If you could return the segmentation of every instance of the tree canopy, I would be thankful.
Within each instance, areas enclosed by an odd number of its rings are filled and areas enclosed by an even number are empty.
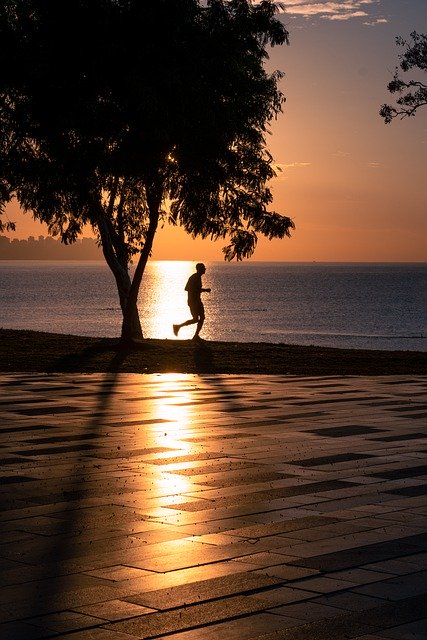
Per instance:
[[[0,8],[0,57],[3,66],[0,81],[0,200],[3,207],[14,196],[24,210],[48,224],[50,232],[68,243],[75,240],[85,224],[90,224],[96,233],[107,262],[115,278],[123,314],[122,338],[142,336],[136,305],[140,284],[159,223],[181,225],[191,236],[227,240],[224,253],[226,260],[248,258],[255,249],[258,233],[270,238],[288,236],[295,225],[289,217],[268,209],[273,197],[267,183],[275,174],[265,140],[270,121],[280,113],[284,97],[278,86],[282,72],[266,73],[268,47],[288,43],[288,32],[276,15],[277,5],[271,0],[255,4],[246,0],[101,0],[4,0]],[[133,255],[138,261],[131,279],[129,266]]]
[[[393,94],[399,94],[396,102],[396,106],[385,104],[381,107],[380,114],[384,119],[386,123],[390,123],[394,118],[398,117],[402,118],[410,116],[414,116],[419,108],[427,105],[427,83],[417,79],[403,80],[400,76],[399,66],[396,69],[393,79],[388,85],[388,90]],[[427,73],[427,35],[420,34],[415,31],[411,33],[411,42],[408,42],[400,36],[396,38],[396,44],[405,49],[403,53],[399,55],[400,63],[400,70],[406,73],[411,70],[416,70]]]

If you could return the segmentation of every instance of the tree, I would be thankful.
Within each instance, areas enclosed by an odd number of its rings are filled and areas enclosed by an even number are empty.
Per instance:
[[[15,223],[12,221],[7,220],[5,223],[1,218],[1,215],[4,214],[5,204],[10,201],[7,194],[3,195],[3,200],[0,200],[0,233],[2,233],[6,231],[14,231],[16,227]],[[0,198],[2,197],[1,195]]]
[[[229,239],[223,253],[227,260],[247,258],[254,252],[259,232],[269,238],[289,236],[294,224],[289,217],[267,210],[273,199],[267,183],[275,175],[266,143],[269,122],[280,113],[284,98],[278,87],[281,72],[266,73],[267,46],[287,44],[289,34],[275,15],[278,7],[270,0],[254,4],[249,0],[147,0],[5,0],[0,11],[0,59],[15,61],[3,66],[0,83],[1,157],[0,181],[4,186],[3,202],[14,195],[23,209],[48,224],[50,232],[68,243],[75,240],[85,224],[92,225],[102,247],[104,257],[115,278],[123,315],[122,339],[125,343],[142,337],[137,307],[139,287],[159,223],[180,225],[193,236]],[[137,260],[132,279],[129,268],[133,257]]]
[[[397,107],[385,104],[381,106],[380,114],[384,119],[386,123],[390,123],[392,119],[399,116],[402,118],[415,115],[417,110],[422,106],[427,106],[427,84],[419,80],[414,80],[404,81],[399,76],[399,69],[397,66],[393,79],[388,85],[388,89],[392,94],[396,93],[400,96],[396,101]],[[400,63],[400,68],[404,73],[414,68],[427,73],[427,35],[419,34],[415,31],[410,34],[412,39],[410,44],[401,37],[396,37],[396,44],[405,48],[404,54],[399,55]]]

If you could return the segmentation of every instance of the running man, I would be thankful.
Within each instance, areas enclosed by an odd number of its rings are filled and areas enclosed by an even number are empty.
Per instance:
[[[199,262],[196,266],[196,272],[190,276],[185,287],[188,294],[188,305],[192,314],[192,318],[180,324],[174,324],[173,329],[174,335],[177,336],[179,331],[182,327],[197,323],[197,327],[193,339],[197,339],[204,323],[205,317],[204,307],[201,298],[201,292],[210,292],[211,288],[202,288],[202,275],[204,275],[206,271],[205,265]]]

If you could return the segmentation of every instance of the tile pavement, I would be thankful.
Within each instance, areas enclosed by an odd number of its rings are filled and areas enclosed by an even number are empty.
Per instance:
[[[0,637],[4,640],[63,638],[71,640],[130,640],[156,638],[175,640],[333,640],[427,639],[427,463],[427,378],[400,376],[372,377],[333,377],[99,374],[0,374],[1,443]]]

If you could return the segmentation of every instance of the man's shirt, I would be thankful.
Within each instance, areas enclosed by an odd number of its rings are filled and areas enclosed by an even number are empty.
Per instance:
[[[188,293],[188,300],[196,301],[200,301],[200,296],[202,289],[202,281],[200,273],[195,273],[191,275],[187,282],[185,289]]]

